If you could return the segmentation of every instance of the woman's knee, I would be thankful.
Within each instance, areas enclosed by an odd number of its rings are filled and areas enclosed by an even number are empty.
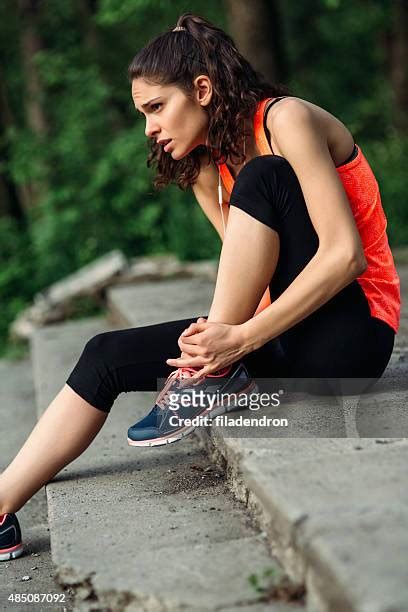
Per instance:
[[[117,336],[118,330],[111,330],[113,331],[102,332],[95,335],[86,342],[83,352],[89,356],[91,360],[96,359],[101,360],[108,363],[112,361],[116,352],[118,343]]]
[[[114,371],[115,364],[111,354],[113,343],[115,343],[114,332],[104,332],[96,335],[87,341],[78,360],[66,382],[70,386],[87,401],[96,407],[108,413],[112,405],[120,391],[116,386]]]
[[[252,183],[253,185],[257,185],[262,182],[267,185],[274,181],[285,182],[293,170],[288,161],[284,157],[273,155],[260,155],[249,160],[240,171],[236,179],[234,187],[240,188],[244,184]]]
[[[247,162],[238,175],[231,194],[231,203],[234,203],[234,199],[239,200],[257,200],[262,204],[266,203],[275,208],[281,214],[285,214],[287,208],[292,200],[299,199],[304,203],[304,198],[299,181],[292,167],[286,159],[282,157],[273,155],[263,155],[254,158]]]
[[[243,167],[239,173],[231,193],[230,204],[241,209],[279,233],[282,221],[287,214],[295,198],[303,198],[301,189],[293,170],[288,162],[282,157],[270,155],[264,155],[252,159]]]

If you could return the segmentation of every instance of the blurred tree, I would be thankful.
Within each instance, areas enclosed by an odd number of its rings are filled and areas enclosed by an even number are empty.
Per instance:
[[[0,64],[0,216],[10,216],[23,226],[26,224],[26,218],[22,204],[23,194],[19,192],[19,188],[12,180],[7,170],[7,161],[9,157],[9,145],[6,134],[12,127],[15,122],[9,103],[6,90],[6,84]]]
[[[245,0],[226,0],[225,4],[230,32],[241,53],[251,62],[254,68],[266,76],[270,81],[281,82],[288,81],[289,75],[287,52],[285,42],[285,29],[278,0],[253,0],[250,4]]]
[[[44,48],[38,26],[40,6],[40,0],[18,0],[19,11],[22,25],[20,38],[23,76],[25,87],[24,99],[27,125],[35,137],[39,145],[44,142],[48,131],[48,123],[44,108],[44,91],[36,61],[37,54]],[[21,185],[21,191],[23,195],[23,204],[27,211],[36,206],[41,198],[45,195],[47,188],[44,173],[40,179],[32,180]]]
[[[391,82],[393,89],[393,122],[398,131],[408,136],[408,4],[406,0],[394,0],[393,5],[393,21],[392,34],[389,40],[390,44],[389,48],[391,59]]]

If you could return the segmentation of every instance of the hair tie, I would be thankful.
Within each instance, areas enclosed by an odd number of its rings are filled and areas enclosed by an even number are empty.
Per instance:
[[[186,30],[186,28],[182,26],[178,26],[176,27],[171,31],[175,32],[173,31],[179,31]]]

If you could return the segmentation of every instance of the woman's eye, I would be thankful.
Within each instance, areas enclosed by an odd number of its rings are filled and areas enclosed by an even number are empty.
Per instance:
[[[162,106],[162,103],[154,103],[156,104],[152,104],[151,107],[153,110],[154,108],[155,107]]]

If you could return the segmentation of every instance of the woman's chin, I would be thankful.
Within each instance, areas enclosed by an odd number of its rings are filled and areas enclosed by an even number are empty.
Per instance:
[[[172,159],[177,160],[183,159],[188,153],[182,150],[181,153],[179,150],[178,152],[176,148],[169,152],[172,158]]]
[[[170,153],[173,159],[178,160],[180,160],[188,156],[196,147],[192,147],[185,149],[177,150],[177,148],[173,149]]]

